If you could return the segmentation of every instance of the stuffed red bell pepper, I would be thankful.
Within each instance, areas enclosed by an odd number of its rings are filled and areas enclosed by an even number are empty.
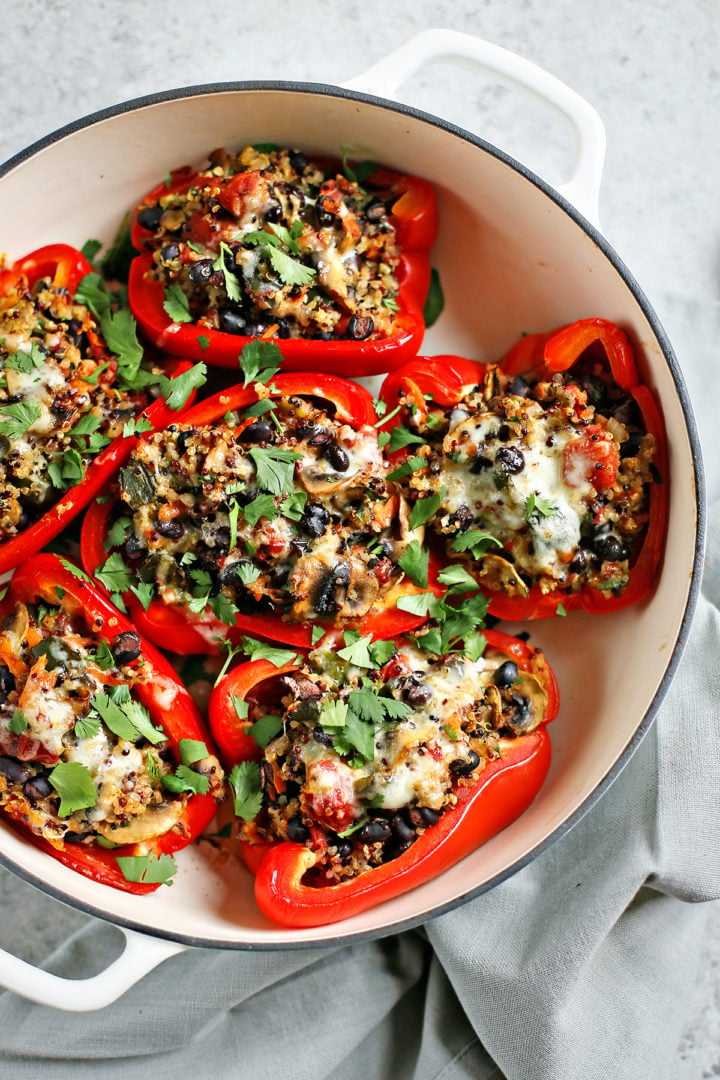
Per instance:
[[[145,894],[171,878],[175,869],[171,854],[191,842],[210,822],[223,792],[223,773],[209,746],[207,731],[195,704],[169,664],[89,582],[81,571],[54,555],[40,553],[16,570],[0,612],[0,809],[16,828],[56,859],[89,878],[125,891]]]
[[[218,365],[234,367],[241,348],[252,338],[277,338],[285,370],[322,370],[353,376],[384,373],[417,352],[424,331],[423,306],[430,281],[429,253],[437,231],[437,211],[433,190],[426,181],[373,167],[363,182],[347,163],[311,160],[297,150],[248,146],[235,155],[218,149],[202,171],[179,170],[149,193],[137,209],[132,241],[143,253],[131,263],[128,300],[146,337],[165,351]]]
[[[650,390],[641,385],[627,336],[616,326],[603,319],[585,319],[547,334],[525,337],[498,364],[486,366],[455,357],[421,358],[388,376],[381,393],[388,408],[388,448],[411,464],[403,489],[451,559],[464,562],[491,599],[490,612],[501,618],[525,620],[579,608],[598,613],[615,611],[641,599],[651,592],[661,563],[666,521],[667,471],[664,425]]]
[[[53,539],[102,489],[107,480],[127,458],[136,442],[132,433],[165,424],[174,414],[162,398],[152,403],[152,388],[169,384],[168,373],[176,374],[190,367],[187,361],[169,361],[151,368],[140,366],[143,357],[129,312],[114,311],[110,295],[83,255],[71,246],[57,244],[41,248],[0,272],[0,453],[3,483],[0,493],[0,573],[11,569]]]
[[[150,639],[179,653],[217,652],[226,638],[237,645],[244,633],[307,647],[329,626],[360,623],[378,637],[412,628],[424,619],[395,607],[398,599],[432,585],[432,571],[419,548],[423,532],[410,528],[405,501],[387,478],[388,467],[378,448],[372,397],[357,384],[324,374],[283,374],[271,383],[256,381],[220,393],[189,410],[178,423],[141,441],[119,475],[117,503],[97,503],[87,512],[81,536],[84,567],[113,592],[122,593],[136,623]],[[253,379],[276,368],[257,369],[258,357],[277,356],[273,345],[246,349],[242,360]]]
[[[360,639],[341,649],[322,646],[301,662],[276,669],[265,659],[239,665],[221,680],[211,696],[210,723],[228,772],[245,860],[254,873],[256,902],[267,917],[286,926],[316,926],[347,918],[426,881],[447,869],[511,822],[531,803],[543,781],[550,763],[550,743],[544,726],[558,713],[557,682],[541,652],[514,637],[487,630],[485,649],[436,655],[407,638],[389,642]]]

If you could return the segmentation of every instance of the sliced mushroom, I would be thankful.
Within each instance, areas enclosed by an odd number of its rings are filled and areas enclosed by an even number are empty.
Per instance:
[[[22,675],[27,669],[27,665],[20,657],[23,643],[26,638],[29,625],[29,616],[26,606],[21,603],[17,603],[11,620],[0,636],[0,661],[8,667],[14,676]]]
[[[112,827],[107,823],[100,823],[96,828],[97,833],[105,839],[113,843],[132,844],[142,842],[165,834],[177,824],[183,815],[186,803],[185,799],[179,798],[156,807],[150,807],[130,820],[128,824],[121,827]]]
[[[475,573],[481,586],[504,592],[511,596],[527,596],[529,591],[527,586],[513,565],[507,560],[497,554],[486,554],[475,569]]]
[[[293,619],[299,621],[317,616],[345,618],[362,616],[368,612],[379,592],[379,582],[374,573],[368,569],[365,560],[353,552],[343,558],[309,555],[299,559],[289,579],[289,589],[295,600],[292,610]]]
[[[544,718],[547,708],[547,693],[537,678],[531,672],[522,672],[514,686],[510,701],[505,703],[503,714],[504,724],[518,734],[525,734],[535,730]]]

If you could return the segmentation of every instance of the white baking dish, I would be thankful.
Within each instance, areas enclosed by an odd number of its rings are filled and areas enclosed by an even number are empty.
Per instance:
[[[666,555],[658,590],[650,601],[606,617],[577,614],[532,625],[532,641],[545,648],[561,682],[562,709],[553,726],[554,762],[543,791],[522,818],[444,875],[394,900],[332,927],[292,931],[269,924],[255,909],[250,875],[238,864],[220,863],[207,843],[181,853],[174,887],[143,897],[126,895],[79,877],[0,824],[0,862],[50,894],[123,927],[129,942],[123,957],[95,980],[65,983],[6,954],[0,956],[0,982],[34,1000],[77,1010],[98,1008],[111,1001],[162,959],[187,946],[268,949],[308,946],[380,935],[417,924],[492,887],[525,864],[575,822],[610,785],[646,732],[672,676],[686,639],[698,589],[703,535],[703,498],[698,441],[682,377],[661,327],[637,284],[597,229],[597,199],[604,152],[603,127],[591,106],[548,74],[498,47],[451,31],[427,31],[344,88],[311,84],[243,83],[183,89],[121,105],[73,124],[17,156],[0,171],[0,221],[3,248],[14,258],[50,241],[82,244],[89,236],[110,240],[123,213],[175,166],[201,162],[213,147],[271,141],[329,155],[348,145],[353,153],[429,179],[437,190],[442,228],[432,262],[440,269],[447,309],[424,341],[425,353],[455,352],[485,360],[497,358],[525,331],[544,330],[582,317],[599,316],[618,322],[631,336],[643,378],[661,402],[669,438],[670,508]],[[391,100],[398,84],[423,65],[440,59],[471,63],[544,100],[571,121],[578,140],[574,176],[561,195],[511,158],[471,134]]]

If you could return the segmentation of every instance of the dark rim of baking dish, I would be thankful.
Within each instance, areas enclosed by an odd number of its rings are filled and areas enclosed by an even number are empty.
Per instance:
[[[692,454],[697,515],[693,572],[682,622],[666,670],[646,714],[615,763],[573,813],[530,851],[500,873],[465,894],[421,914],[386,926],[350,934],[334,934],[332,925],[321,939],[309,937],[301,941],[258,943],[235,942],[171,932],[108,913],[105,909],[77,899],[40,879],[0,852],[0,864],[58,901],[120,927],[193,947],[211,947],[250,951],[316,948],[376,939],[418,927],[484,894],[518,872],[574,827],[613,784],[649,730],[676,671],[686,645],[699,596],[706,530],[705,480],[698,432],[685,382],[667,336],[644,292],[604,236],[571,204],[532,171],[500,149],[455,124],[411,106],[328,84],[274,81],[249,81],[196,85],[146,95],[94,112],[45,136],[0,165],[0,179],[24,161],[71,134],[118,115],[173,100],[239,91],[289,92],[349,99],[407,116],[440,129],[490,154],[532,183],[579,225],[609,260],[635,298],[652,329],[670,370],[683,412]]]

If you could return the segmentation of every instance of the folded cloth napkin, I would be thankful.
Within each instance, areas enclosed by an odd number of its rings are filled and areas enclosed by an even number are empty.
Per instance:
[[[679,1080],[683,1075],[678,1049],[684,1031],[697,1012],[696,988],[710,906],[696,902],[720,898],[718,702],[720,698],[720,498],[711,507],[706,576],[689,643],[654,725],[614,784],[577,825],[522,870],[486,894],[412,932],[327,950],[245,953],[211,950],[190,951],[167,960],[112,1006],[80,1017],[33,1005],[7,992],[0,996],[0,1058],[16,1080],[88,1077],[121,1078],[152,1074],[154,1080],[188,1075],[264,1080],[288,1075],[295,1080],[586,1080]],[[90,975],[114,955],[116,930],[93,921],[50,957],[49,968],[70,978]],[[716,340],[689,306],[679,301],[670,310],[688,346]],[[703,377],[701,428],[714,455],[717,426],[708,409],[717,396],[706,382],[720,379],[710,366]],[[713,471],[709,490],[719,496],[720,478]],[[691,369],[700,389],[701,365]]]

